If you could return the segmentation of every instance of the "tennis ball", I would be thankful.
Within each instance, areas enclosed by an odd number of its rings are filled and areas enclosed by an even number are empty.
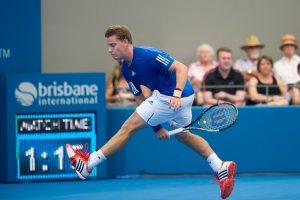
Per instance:
[[[204,120],[203,123],[206,124],[206,120]]]

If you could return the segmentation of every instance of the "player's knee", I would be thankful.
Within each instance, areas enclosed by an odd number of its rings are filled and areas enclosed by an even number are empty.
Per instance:
[[[190,137],[190,133],[188,132],[183,132],[185,133],[180,133],[175,135],[175,138],[179,141],[183,143],[189,142],[188,141]]]

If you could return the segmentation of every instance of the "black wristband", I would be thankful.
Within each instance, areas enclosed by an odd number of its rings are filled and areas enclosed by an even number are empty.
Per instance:
[[[178,88],[173,89],[175,90],[182,91],[182,89]]]
[[[152,126],[152,128],[155,133],[161,129],[163,127],[160,125],[156,125],[158,126]]]
[[[173,97],[180,99],[182,97],[174,96],[173,94]]]

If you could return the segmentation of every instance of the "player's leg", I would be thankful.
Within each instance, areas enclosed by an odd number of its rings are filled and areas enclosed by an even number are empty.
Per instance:
[[[160,115],[161,111],[162,105],[167,108],[165,102],[162,103],[158,98],[159,93],[154,91],[151,97],[150,97],[137,107],[136,111],[132,114],[117,133],[100,149],[94,152],[89,156],[89,154],[82,154],[78,151],[74,150],[70,145],[66,147],[68,155],[73,165],[77,171],[76,171],[80,178],[85,179],[91,172],[91,168],[92,168],[104,161],[107,157],[121,149],[128,141],[134,132],[138,129],[148,124],[151,125],[156,125],[163,122],[168,121],[168,118]],[[74,157],[77,159],[72,159]]]
[[[180,133],[175,135],[175,138],[182,143],[186,145],[192,149],[197,153],[207,160],[213,171],[218,172],[222,165],[223,161],[220,159],[219,158],[210,146],[208,142],[203,138],[197,135],[190,132],[183,132],[185,133]]]
[[[216,173],[216,176],[215,176],[219,183],[221,191],[221,197],[224,198],[228,198],[231,193],[234,187],[234,181],[233,176],[236,172],[236,166],[235,162],[229,161],[224,161],[226,162],[221,161],[215,152],[214,154],[214,152],[206,140],[199,136],[189,132],[185,133],[177,134],[176,137],[179,141],[193,149],[195,151],[206,159],[211,167]]]
[[[221,197],[226,198],[230,195],[234,187],[234,181],[233,176],[236,172],[236,166],[235,162],[229,161],[223,162],[212,149],[206,140],[203,138],[190,132],[186,132],[184,133],[180,133],[175,136],[177,140],[188,146],[200,155],[205,158],[211,167],[216,173],[216,177],[219,182],[221,191]],[[192,104],[187,102],[192,102],[192,100],[188,98],[183,99],[183,106],[181,110],[177,113],[177,117],[173,121],[173,128],[183,127],[190,123],[192,118],[191,106]]]
[[[102,152],[103,153],[105,157],[107,157],[116,152],[120,150],[128,141],[135,132],[140,128],[147,126],[147,125],[143,119],[139,116],[139,114],[135,111],[122,126],[120,130],[101,148]]]
[[[203,157],[203,158],[207,159],[210,155],[214,153],[212,149],[206,140],[203,138],[190,132],[186,132],[184,133],[176,134],[175,137],[177,140],[191,148],[197,153]]]
[[[135,111],[123,125],[119,131],[100,149],[98,151],[91,154],[88,164],[90,168],[91,168],[99,164],[107,158],[107,157],[121,149],[128,141],[137,129],[150,125],[154,126],[160,123],[166,122],[168,118],[161,116],[160,113],[165,113],[162,110],[162,104],[158,98],[158,91],[154,91],[151,97],[150,97],[137,107],[136,111]]]
[[[205,139],[188,131],[189,132],[180,133],[175,135],[175,138],[182,143],[186,145],[192,149],[197,153],[206,159],[211,155],[214,153],[212,149],[208,143]],[[187,125],[191,122],[192,118],[192,104],[194,100],[194,95],[185,98],[182,98],[182,107],[177,111],[176,115],[172,120],[171,122],[170,122],[173,129],[180,127],[183,127]],[[219,170],[216,168],[220,168],[220,166],[216,166],[214,170]],[[221,160],[219,164],[221,165]]]
[[[92,171],[93,167],[105,161],[107,157],[116,152],[120,150],[128,141],[135,132],[137,130],[142,127],[146,126],[145,121],[138,115],[136,110],[126,121],[122,126],[118,132],[99,150],[94,152],[90,155],[86,152],[82,154],[81,152],[75,149],[70,145],[66,145],[67,153],[72,163],[75,168],[77,173],[81,179],[85,179]]]

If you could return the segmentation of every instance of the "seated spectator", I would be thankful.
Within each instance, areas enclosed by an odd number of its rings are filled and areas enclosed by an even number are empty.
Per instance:
[[[204,90],[205,88],[204,96],[204,100],[206,105],[210,105],[215,104],[221,101],[228,101],[233,103],[236,105],[245,105],[245,93],[244,86],[245,82],[241,73],[233,69],[232,64],[233,64],[232,57],[232,53],[230,49],[226,48],[220,48],[217,52],[217,60],[219,64],[215,69],[208,73],[206,75],[204,79]]]
[[[203,96],[201,92],[201,87],[205,73],[213,69],[217,66],[217,62],[213,60],[214,52],[213,48],[210,45],[206,44],[201,44],[197,49],[197,53],[198,61],[193,63],[189,66],[188,77],[192,84],[195,91],[195,100],[194,104],[197,105],[202,105],[203,103]]]
[[[257,77],[252,77],[249,82],[249,94],[250,98],[246,105],[250,105],[263,104],[270,105],[288,105],[289,102],[285,99],[285,95],[287,94],[287,88],[281,80],[274,77],[273,74],[273,62],[271,58],[267,56],[263,56],[259,59],[258,64],[258,72]]]
[[[137,106],[137,104],[133,95],[130,91],[128,84],[123,76],[121,72],[121,61],[118,61],[115,66],[112,73],[111,74],[107,81],[106,86],[106,102],[108,107],[130,107]]]
[[[246,38],[245,43],[242,47],[241,45],[241,49],[245,51],[246,55],[246,58],[237,60],[234,65],[234,68],[240,71],[243,75],[246,81],[249,81],[251,77],[256,76],[257,74],[257,63],[261,53],[261,51],[265,46],[265,45],[261,43],[258,37],[254,35],[250,35],[250,36]]]
[[[289,91],[292,97],[292,99],[291,103],[294,105],[300,105],[300,81],[296,82],[298,83],[292,85],[290,90]],[[297,67],[298,69],[298,74],[300,78],[300,62]]]
[[[294,84],[300,81],[300,78],[297,73],[297,66],[300,62],[300,58],[297,54],[296,56],[296,51],[298,47],[296,39],[297,38],[293,35],[287,34],[282,37],[282,42],[280,48],[283,52],[284,56],[274,64],[274,72],[276,77],[284,81],[285,84]]]

